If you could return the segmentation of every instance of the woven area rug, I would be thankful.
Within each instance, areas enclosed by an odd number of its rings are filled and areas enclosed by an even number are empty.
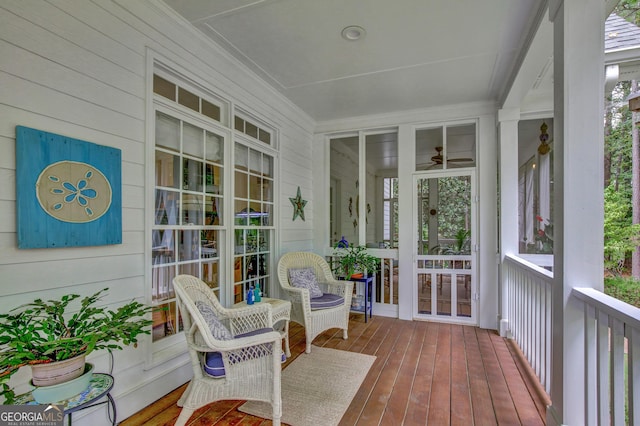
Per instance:
[[[376,358],[375,356],[313,346],[310,354],[303,353],[282,371],[281,383],[282,407],[282,422],[293,426],[324,425],[337,425],[347,409]],[[272,409],[270,404],[256,401],[249,401],[238,408],[242,412],[264,418],[271,418]]]

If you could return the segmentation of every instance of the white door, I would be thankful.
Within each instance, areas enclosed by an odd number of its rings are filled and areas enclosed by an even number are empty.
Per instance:
[[[477,307],[476,279],[475,220],[475,181],[473,172],[434,171],[415,174],[414,179],[414,222],[416,240],[414,262],[414,317],[475,324]]]

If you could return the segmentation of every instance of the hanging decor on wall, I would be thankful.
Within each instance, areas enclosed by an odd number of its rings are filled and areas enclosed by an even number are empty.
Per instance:
[[[304,206],[305,207],[308,201],[302,199],[300,187],[297,187],[297,196],[289,198],[293,206],[293,216],[292,221],[295,221],[296,218],[299,217],[305,222],[304,210]]]
[[[550,145],[548,143],[549,138],[549,134],[547,132],[548,127],[546,123],[544,122],[543,122],[540,128],[541,133],[539,137],[540,143],[540,144],[537,149],[538,153],[541,155],[546,155],[551,149]]]
[[[42,248],[92,246],[122,243],[121,182],[121,150],[21,126],[16,126],[16,187],[18,248]]]

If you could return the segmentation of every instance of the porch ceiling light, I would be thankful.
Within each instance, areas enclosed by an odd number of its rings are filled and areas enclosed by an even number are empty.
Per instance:
[[[347,26],[342,30],[341,34],[344,39],[348,41],[356,41],[362,38],[366,33],[365,29],[359,26],[354,25],[352,26]]]

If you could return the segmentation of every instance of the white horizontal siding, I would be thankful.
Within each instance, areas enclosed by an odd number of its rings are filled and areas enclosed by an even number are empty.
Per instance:
[[[108,145],[123,150],[123,161],[144,164],[145,144],[141,141],[133,141],[125,135],[121,136],[103,132],[86,126],[85,122],[65,122],[38,112],[20,109],[12,105],[2,104],[4,99],[0,99],[0,143],[2,151],[0,162],[6,162],[9,168],[15,169],[15,126],[19,123],[26,125],[30,123],[36,123],[39,129],[46,129],[50,132],[65,135],[72,135],[77,139],[87,140],[100,145]],[[11,146],[7,150],[5,156],[4,145],[1,138],[6,138]],[[3,58],[0,59],[1,64]]]
[[[70,286],[99,281],[115,281],[135,276],[142,277],[144,273],[143,254],[133,254],[101,255],[96,248],[92,257],[81,257],[48,261],[40,261],[35,264],[28,265],[21,263],[1,265],[3,277],[3,284],[0,288],[0,296],[4,297],[28,291],[32,292],[41,291],[52,288],[65,288]],[[10,286],[11,282],[20,282],[21,286]],[[3,310],[14,306],[6,306],[3,300]],[[83,251],[91,251],[85,247]],[[51,250],[65,250],[63,249],[47,249]]]
[[[222,97],[277,128],[280,140],[277,222],[283,228],[277,239],[281,245],[275,251],[309,250],[313,240],[311,209],[304,209],[308,220],[291,222],[291,204],[288,199],[300,185],[304,199],[313,201],[311,140],[314,122],[226,53],[175,17],[162,3],[154,0],[119,1],[107,0],[5,0],[0,3],[0,313],[38,297],[53,298],[70,293],[88,295],[107,286],[111,290],[103,302],[114,306],[135,299],[144,301],[148,291],[145,276],[146,223],[150,215],[145,209],[146,185],[146,157],[147,57],[149,48],[203,88]],[[119,245],[57,249],[18,250],[16,238],[15,177],[15,128],[17,124],[121,149],[122,153],[123,242]],[[151,345],[142,343],[138,349],[129,348],[116,354],[114,397],[118,404],[119,421],[188,380],[191,373],[183,354],[145,371],[144,361]],[[105,420],[104,407],[75,414],[75,424],[102,424]],[[107,357],[98,353],[90,358],[101,372],[108,369]],[[16,381],[29,379],[21,373]]]
[[[6,42],[0,42],[0,56],[15,58],[13,61],[2,61],[2,71],[20,79],[33,82],[51,89],[105,108],[140,120],[144,120],[144,99],[97,80],[90,76],[74,70],[38,55],[24,50]],[[48,71],[43,74],[41,70]]]
[[[122,244],[93,248],[79,247],[71,248],[39,249],[21,250],[17,248],[16,234],[7,232],[0,234],[0,267],[15,264],[16,268],[13,273],[20,274],[20,268],[24,268],[29,267],[28,264],[36,263],[35,269],[43,268],[42,262],[65,260],[70,258],[77,259],[84,259],[91,262],[95,262],[98,255],[99,258],[117,255],[125,255],[140,254],[140,248],[144,243],[144,233],[138,229],[131,231],[124,229],[122,237]],[[0,287],[7,282],[11,282],[16,275],[10,275],[6,276],[0,273]],[[126,228],[126,222],[123,218],[123,229]],[[27,287],[23,290],[29,290]]]
[[[91,128],[106,133],[122,136],[126,136],[141,143],[144,139],[144,121],[113,110],[42,85],[38,82],[29,81],[3,72],[0,76],[0,97],[7,105],[41,114],[55,119],[72,123],[82,123]]]
[[[75,71],[97,79],[120,90],[139,96],[143,96],[145,87],[144,78],[144,55],[140,52],[137,61],[129,59],[125,61],[126,65],[117,61],[117,55],[102,57],[93,52],[104,50],[109,39],[105,36],[96,46],[86,45],[86,28],[78,19],[67,23],[68,27],[60,34],[61,29],[54,19],[40,18],[40,11],[47,6],[46,2],[35,0],[22,1],[18,0],[2,1],[1,5],[4,10],[0,14],[0,27],[2,27],[3,40],[19,47],[25,51],[34,53]],[[81,5],[76,0],[75,9],[83,8],[89,10],[93,13],[96,9],[87,3]],[[131,64],[137,64],[138,72],[129,71]],[[111,23],[115,20],[111,17],[106,21]],[[64,36],[73,38],[67,40]]]

